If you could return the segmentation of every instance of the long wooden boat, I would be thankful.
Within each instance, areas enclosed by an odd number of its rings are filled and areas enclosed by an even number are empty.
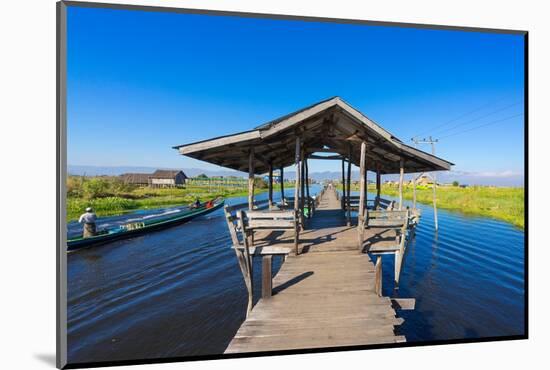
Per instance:
[[[191,209],[183,214],[159,220],[152,220],[140,222],[134,222],[112,229],[99,231],[97,235],[87,238],[79,237],[67,240],[67,252],[70,252],[87,247],[99,245],[114,241],[128,238],[163,229],[184,223],[195,218],[208,214],[224,206],[224,199],[213,201],[209,208],[204,204],[197,208]]]

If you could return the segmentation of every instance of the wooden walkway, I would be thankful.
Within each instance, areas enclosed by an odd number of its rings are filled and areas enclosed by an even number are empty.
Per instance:
[[[374,291],[375,267],[368,255],[359,252],[357,244],[357,232],[355,227],[347,227],[335,191],[327,190],[315,214],[309,221],[308,228],[300,235],[302,255],[288,257],[273,281],[273,296],[259,300],[226,349],[225,353],[237,353],[362,345],[403,342],[406,338],[394,334],[395,326],[402,323],[403,319],[397,318],[390,299],[386,297],[379,297]],[[257,235],[258,243],[274,244],[279,243],[293,245],[290,236],[283,233],[272,233]],[[366,249],[374,238],[379,246],[384,244],[384,231],[367,234]]]

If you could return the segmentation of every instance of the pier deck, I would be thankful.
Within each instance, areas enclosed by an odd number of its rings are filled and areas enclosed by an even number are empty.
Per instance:
[[[301,255],[288,257],[273,281],[273,297],[260,299],[227,347],[225,353],[238,353],[262,351],[285,350],[404,342],[405,338],[394,333],[394,327],[404,320],[397,318],[389,297],[379,297],[375,292],[375,267],[368,255],[358,251],[356,227],[348,227],[334,189],[325,192],[317,210],[310,220],[305,231],[300,234]],[[376,240],[377,248],[389,245],[393,231],[379,230],[366,233],[366,249]],[[258,244],[292,244],[291,236],[284,233],[256,234]]]

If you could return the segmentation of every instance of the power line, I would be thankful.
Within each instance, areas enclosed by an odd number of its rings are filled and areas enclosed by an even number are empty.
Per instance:
[[[495,101],[484,104],[468,112],[450,120],[440,125],[438,125],[434,127],[429,130],[421,132],[420,134],[414,135],[413,139],[426,134],[433,131],[445,126],[449,124],[457,121],[471,114],[481,110],[487,107],[488,106],[498,103],[505,99],[505,97],[501,97]]]
[[[504,121],[517,117],[521,116],[524,114],[522,113],[515,115],[489,122],[487,123],[464,130],[457,132],[439,138],[443,139],[457,135],[471,131],[487,126]]]
[[[519,104],[523,102],[522,100],[517,102],[516,102],[490,112],[484,115],[475,118],[468,121],[462,122],[458,124],[439,132],[439,134],[442,134],[453,130],[466,124],[467,124],[478,121],[479,120],[503,111]]]

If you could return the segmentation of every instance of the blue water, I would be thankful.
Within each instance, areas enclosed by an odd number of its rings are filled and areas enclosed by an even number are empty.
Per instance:
[[[244,319],[246,307],[246,290],[234,253],[229,247],[230,240],[222,209],[170,229],[68,254],[68,357],[70,363],[216,354],[222,353]],[[383,257],[384,278],[383,295],[416,298],[416,310],[398,312],[406,320],[398,330],[410,341],[439,340],[463,338],[476,338],[524,334],[524,232],[508,224],[484,218],[466,216],[459,213],[439,210],[439,233],[434,233],[432,207],[420,205],[423,215],[415,237],[409,246],[398,290],[393,285],[393,257]],[[245,198],[228,199],[227,204],[244,203]],[[282,261],[275,259],[274,271],[278,270]],[[122,221],[120,217],[102,222]],[[312,195],[318,191],[319,187],[313,187]],[[123,217],[139,217],[132,213]],[[288,190],[287,196],[293,195],[293,190]],[[257,198],[265,200],[266,193]]]

